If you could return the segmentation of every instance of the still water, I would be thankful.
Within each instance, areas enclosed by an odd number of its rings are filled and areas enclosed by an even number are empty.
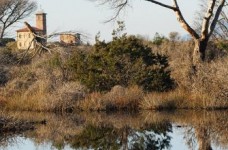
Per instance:
[[[92,112],[88,113],[78,113],[57,115],[57,114],[19,112],[7,112],[9,116],[24,120],[31,120],[33,121],[46,120],[46,124],[40,124],[36,125],[34,130],[15,133],[5,133],[0,135],[0,149],[5,150],[49,150],[62,149],[66,150],[83,149],[120,150],[118,149],[141,150],[160,150],[164,149],[177,150],[205,150],[209,149],[218,150],[224,150],[228,149],[228,111],[190,111],[164,112],[145,111],[137,113],[128,113],[124,112],[114,113],[96,113]]]

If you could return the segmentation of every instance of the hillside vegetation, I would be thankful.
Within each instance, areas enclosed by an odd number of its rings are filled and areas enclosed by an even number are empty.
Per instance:
[[[228,67],[227,44],[227,40],[211,41],[208,48],[207,61],[201,64],[200,68],[195,75],[191,67],[191,52],[193,45],[191,40],[185,41],[174,39],[170,39],[157,35],[152,41],[146,40],[140,37],[114,33],[113,40],[109,42],[101,41],[97,38],[94,46],[76,46],[62,47],[60,46],[52,48],[52,53],[44,53],[33,58],[28,55],[21,60],[21,53],[8,45],[0,48],[0,106],[5,109],[16,110],[45,111],[66,111],[70,112],[74,110],[128,110],[151,109],[175,109],[179,108],[198,109],[209,109],[228,108]]]

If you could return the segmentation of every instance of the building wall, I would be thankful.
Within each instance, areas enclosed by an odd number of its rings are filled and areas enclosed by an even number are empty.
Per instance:
[[[34,37],[35,36],[31,34],[33,33],[27,32],[17,32],[17,45],[18,49],[28,49],[30,44],[31,44],[30,49],[33,49],[34,47],[34,42],[32,42],[32,41]]]
[[[43,30],[43,35],[46,35],[47,33],[46,18],[46,13],[37,13],[36,16],[36,27],[42,30]]]
[[[31,32],[25,31],[19,31],[21,32],[17,32],[17,45],[18,49],[28,49],[29,47],[30,46],[30,49],[34,49],[34,45],[36,45],[32,41],[34,37]],[[47,34],[46,17],[46,13],[41,12],[36,14],[36,28],[40,29],[39,30],[35,32],[39,35],[44,36]],[[47,40],[46,39],[42,39],[44,40],[41,40],[42,44],[46,44]],[[30,45],[31,44],[31,47]]]
[[[60,36],[60,42],[67,44],[76,44],[77,40],[75,36],[73,35],[67,34],[63,34],[61,35]]]

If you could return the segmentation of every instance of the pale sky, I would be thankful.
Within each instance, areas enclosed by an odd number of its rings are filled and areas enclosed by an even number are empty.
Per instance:
[[[79,31],[88,35],[89,35],[88,41],[93,43],[95,35],[100,31],[101,35],[101,39],[103,39],[107,41],[111,39],[111,34],[113,30],[116,26],[116,23],[112,22],[108,23],[103,23],[108,19],[114,14],[107,5],[103,6],[99,5],[91,0],[37,0],[38,4],[38,11],[42,9],[42,10],[47,13],[47,28],[49,34],[55,32],[74,30],[75,31]],[[177,31],[183,35],[187,34],[180,26],[176,19],[174,12],[170,10],[143,0],[132,0],[131,6],[126,9],[118,20],[124,20],[126,27],[126,32],[129,34],[139,34],[147,37],[152,38],[156,32],[166,36],[170,33],[168,32]],[[184,16],[189,23],[192,24],[194,18],[195,12],[199,5],[199,0],[190,0],[183,2],[183,0],[179,0],[179,5],[182,11]],[[31,25],[35,25],[35,15],[31,15],[27,20]],[[160,0],[167,4],[172,4],[170,0]],[[19,24],[18,27],[23,27],[23,24]]]

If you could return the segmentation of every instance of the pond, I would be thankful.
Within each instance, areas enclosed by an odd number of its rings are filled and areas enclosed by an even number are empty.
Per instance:
[[[197,150],[205,150],[210,149],[219,150],[228,149],[228,111],[180,111],[166,112],[162,111],[158,112],[154,111],[141,111],[143,112],[132,113],[120,112],[116,113],[94,112],[83,112],[68,114],[37,113],[25,112],[7,112],[7,115],[22,120],[27,120],[34,121],[45,120],[45,124],[37,124],[34,129],[15,133],[0,133],[0,149],[7,150],[42,150],[63,149],[67,150],[82,149],[121,150],[159,150],[163,149],[180,150],[186,150],[190,149]]]

